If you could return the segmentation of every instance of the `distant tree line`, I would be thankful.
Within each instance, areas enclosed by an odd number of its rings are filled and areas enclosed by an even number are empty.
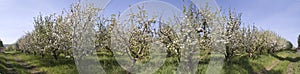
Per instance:
[[[0,39],[0,47],[4,47],[3,43]]]

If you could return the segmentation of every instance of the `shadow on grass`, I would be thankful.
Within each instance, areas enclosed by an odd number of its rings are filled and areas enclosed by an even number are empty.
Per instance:
[[[248,61],[253,58],[249,58],[248,56],[242,56],[240,57],[235,57],[231,60],[225,63],[224,68],[223,66],[224,72],[224,74],[280,74],[284,71],[280,70],[266,70],[266,68],[261,64]]]
[[[249,60],[252,59],[247,56],[237,56],[239,57],[235,57],[230,61],[225,63],[223,68],[225,74],[271,74],[280,74],[283,72],[280,70],[266,70],[262,64],[250,62]],[[43,58],[41,56],[27,55],[31,57],[30,58],[25,60],[25,61],[29,61],[33,63],[38,63],[37,66],[40,67],[53,67],[63,65],[67,65],[76,71],[76,67],[75,63],[73,59],[68,59],[64,57],[60,57],[60,58],[56,60],[51,56],[47,56]],[[110,54],[105,54],[101,53],[97,56],[101,59],[99,61],[103,68],[105,70],[107,74],[122,74],[126,73],[126,69],[125,71],[118,63],[114,57]],[[178,65],[178,61],[176,61],[176,58],[169,58],[171,57],[167,58],[166,63],[155,73],[173,73],[175,70],[175,73]],[[295,58],[291,58],[287,57],[288,58],[283,58],[274,54],[271,56],[273,56],[280,59],[281,60],[287,60],[297,62],[299,61],[300,57]],[[208,64],[209,60],[202,60],[204,61],[200,61],[199,64],[200,66],[204,66]],[[6,64],[5,61],[1,60],[2,59],[5,57],[1,56],[0,57],[0,64]],[[202,73],[206,71],[201,72],[203,71],[202,70],[205,70],[205,67],[202,68],[204,69],[197,69],[202,71],[197,71],[197,73]],[[6,71],[4,67],[3,69],[1,65],[0,66],[0,71],[2,72]],[[22,66],[18,65],[10,65],[18,68],[22,68]],[[13,59],[8,59],[6,60],[14,61]],[[19,56],[23,56],[18,54],[17,54]],[[7,66],[9,65],[4,65]]]
[[[109,56],[105,57],[107,59],[101,59],[101,56],[99,61],[104,70],[104,72],[105,70],[107,74],[123,74],[127,72],[126,70],[122,68],[114,57],[110,57]]]
[[[282,74],[284,72],[281,70],[273,70],[267,71],[265,70],[261,73],[264,74]]]
[[[0,56],[0,73],[7,73],[8,72],[7,67],[6,61],[4,57],[2,56]]]
[[[38,61],[40,66],[49,67],[57,66],[64,65],[74,65],[75,67],[75,63],[73,59],[59,59],[55,60],[57,59],[43,58],[39,58],[34,60],[38,60],[37,63]]]
[[[282,61],[287,60],[285,61],[294,62],[299,62],[300,61],[300,57],[290,58],[292,57],[281,57],[275,54],[272,54],[270,55]],[[299,52],[293,51],[290,52],[297,53]]]
[[[241,57],[235,57],[231,60],[225,63],[224,70],[225,70],[225,74],[238,74],[236,73],[241,74],[254,74],[256,73],[253,68],[254,65],[257,67],[262,68],[263,68],[263,66],[259,64],[254,64],[250,64],[249,59],[247,56],[243,56]]]
[[[27,68],[19,63],[15,60],[10,58],[3,58],[6,57],[11,56],[11,54],[5,54],[1,53],[0,56],[0,73],[5,74],[17,74],[15,73],[22,74],[28,74],[30,73],[26,71],[27,69]]]

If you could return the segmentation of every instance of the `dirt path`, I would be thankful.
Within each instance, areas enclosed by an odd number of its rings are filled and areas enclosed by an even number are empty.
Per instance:
[[[278,64],[281,62],[278,60],[275,61],[273,61],[273,64],[269,66],[266,67],[265,70],[269,71]]]
[[[6,65],[8,72],[8,74],[17,74],[16,69],[13,68],[13,63],[9,60],[5,58],[5,60],[7,64]]]
[[[287,68],[287,73],[285,74],[293,74],[293,68],[294,62],[290,62]],[[297,57],[294,56],[291,58],[295,59]],[[297,53],[299,53],[298,50]]]
[[[32,65],[26,63],[25,61],[21,60],[17,60],[18,63],[30,73],[33,74],[46,74],[43,72],[38,70],[36,66],[32,66]]]
[[[281,62],[278,60],[272,62],[273,64],[266,67],[262,70],[260,70],[262,71],[254,74],[265,74],[269,72],[267,71],[269,71],[278,64]]]
[[[22,70],[23,69],[26,70],[28,73],[33,74],[47,74],[45,72],[39,71],[37,67],[29,64],[24,61],[25,60],[20,60],[19,58],[15,58],[15,60],[16,61],[12,60],[9,60],[6,58],[5,57],[7,64],[8,74],[19,74],[15,68],[16,66],[20,66]],[[13,62],[17,62],[15,63]]]
[[[285,74],[293,74],[293,68],[292,68],[294,63],[292,62],[288,65],[287,69],[287,73]]]

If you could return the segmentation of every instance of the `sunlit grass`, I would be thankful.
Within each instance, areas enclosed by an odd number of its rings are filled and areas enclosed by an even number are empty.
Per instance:
[[[0,70],[3,74],[4,73],[8,72],[7,67],[7,62],[4,58],[8,59],[11,65],[18,73],[26,74],[30,73],[20,65],[21,64],[15,61],[18,60],[24,60],[24,62],[29,64],[33,66],[36,66],[37,70],[47,73],[52,74],[78,74],[75,63],[72,59],[69,59],[62,57],[60,59],[56,60],[51,56],[47,56],[43,58],[41,56],[25,54],[24,53],[20,53],[13,51],[9,51],[11,52],[1,53],[0,56]],[[277,56],[282,58],[277,58],[271,55],[265,54],[267,55],[261,55],[256,58],[249,58],[247,55],[239,56],[232,58],[233,59],[229,61],[225,61],[223,69],[221,72],[223,74],[246,74],[259,73],[263,73],[263,70],[270,66],[270,65],[274,64],[274,61],[278,61],[280,62],[269,71],[266,71],[267,74],[271,73],[272,74],[280,74],[285,73],[287,72],[287,68],[290,62],[287,58],[292,57],[300,57],[298,53],[290,51],[283,51],[281,52],[276,53]],[[100,63],[107,74],[115,74],[126,73],[126,70],[121,67],[111,53],[109,53],[97,52]],[[179,64],[179,63],[176,57],[170,57],[168,58],[167,58],[163,66],[158,69],[159,70],[154,73],[157,74],[173,74],[177,72],[177,68]],[[202,74],[206,73],[206,72],[208,65],[209,60],[201,60],[197,68],[197,74]],[[295,62],[293,65],[293,73],[300,73],[300,62]]]

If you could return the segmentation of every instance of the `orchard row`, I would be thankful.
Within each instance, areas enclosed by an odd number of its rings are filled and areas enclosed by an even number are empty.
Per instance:
[[[34,18],[34,30],[28,33],[18,40],[16,44],[14,45],[16,50],[21,51],[25,53],[39,55],[43,56],[50,55],[56,59],[60,56],[80,57],[95,51],[104,52],[103,50],[118,52],[122,54],[130,55],[132,60],[136,61],[148,59],[149,54],[153,47],[152,43],[162,43],[160,47],[162,51],[166,52],[168,57],[188,57],[196,53],[200,53],[201,57],[208,56],[209,54],[218,52],[224,54],[226,59],[229,60],[230,58],[239,54],[246,54],[252,57],[256,55],[273,53],[277,51],[293,48],[292,47],[291,43],[275,33],[271,31],[258,28],[254,25],[244,25],[241,19],[241,15],[231,11],[227,12],[223,12],[222,10],[214,11],[207,7],[198,9],[191,5],[183,9],[184,16],[176,16],[168,21],[163,21],[158,17],[148,15],[142,5],[137,13],[131,13],[126,20],[120,20],[120,15],[113,15],[110,17],[104,17],[98,13],[102,10],[91,5],[82,6],[79,4],[73,4],[69,10],[65,10],[60,13],[58,13],[46,16],[40,15]],[[76,43],[83,41],[84,35],[94,36],[90,38],[92,42],[91,47],[95,49],[76,49],[73,47],[85,47],[83,46],[76,46]],[[79,53],[84,53],[79,56],[73,54],[74,50]],[[212,46],[220,46],[223,51]],[[171,24],[166,22],[173,22]]]

